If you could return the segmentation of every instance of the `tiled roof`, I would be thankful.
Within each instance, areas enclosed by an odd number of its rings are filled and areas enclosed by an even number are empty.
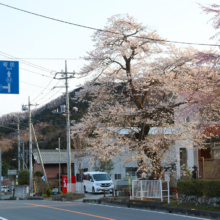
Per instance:
[[[67,163],[67,150],[60,150],[60,158],[59,157],[59,151],[57,150],[40,150],[42,159],[44,164],[58,164],[60,159],[60,163]],[[38,162],[36,163],[40,164],[40,160],[38,154],[38,153],[35,149],[33,152],[34,159]],[[74,163],[74,154],[75,154],[73,150],[71,152],[71,163]]]

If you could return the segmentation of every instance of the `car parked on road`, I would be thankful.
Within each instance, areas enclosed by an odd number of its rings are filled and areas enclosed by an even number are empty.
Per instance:
[[[103,192],[105,189],[105,192],[110,192],[114,189],[114,185],[113,182],[110,177],[108,173],[102,172],[85,172],[84,175],[83,180],[84,192],[91,192],[94,194]]]

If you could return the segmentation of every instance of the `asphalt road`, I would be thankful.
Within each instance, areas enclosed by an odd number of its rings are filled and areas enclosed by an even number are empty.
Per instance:
[[[107,220],[167,220],[191,220],[202,219],[200,218],[192,217],[173,214],[156,212],[144,210],[133,209],[118,207],[114,207],[102,205],[85,204],[81,202],[60,202],[41,200],[42,201],[30,200],[19,200],[11,201],[0,201],[0,220],[70,220],[74,219],[79,220],[96,220],[100,219]]]

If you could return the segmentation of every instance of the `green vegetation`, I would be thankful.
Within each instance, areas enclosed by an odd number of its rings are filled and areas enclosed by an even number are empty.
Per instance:
[[[29,170],[23,170],[22,172],[21,170],[18,176],[18,184],[21,185],[29,184]]]
[[[67,197],[80,196],[77,194],[71,193],[68,193],[64,194],[58,194],[55,196],[63,196]]]
[[[200,196],[215,197],[220,197],[220,180],[209,180],[199,179],[197,180],[193,180],[179,181],[177,184],[177,188],[179,193],[181,194],[185,194],[189,196],[192,195]]]
[[[37,170],[34,174],[35,177],[42,177],[43,175],[43,173],[41,171]]]
[[[48,133],[55,132],[56,131],[64,128],[64,126],[54,125],[50,125],[42,129],[42,134],[45,135]]]
[[[3,176],[7,176],[7,171],[10,169],[17,169],[18,164],[17,161],[18,160],[11,160],[17,158],[18,153],[17,152],[17,143],[13,143],[11,148],[10,148],[6,151],[2,152],[2,174]]]
[[[46,194],[48,197],[52,195],[52,190],[49,188],[46,189]]]
[[[7,176],[8,175],[8,171],[11,167],[9,164],[4,161],[3,160],[2,167],[2,176]]]
[[[202,210],[207,211],[220,212],[220,207],[210,207],[199,205],[198,206],[190,204],[177,204],[177,201],[173,202],[170,202],[170,204],[162,204],[165,206],[176,207],[181,208],[185,208],[193,210]]]

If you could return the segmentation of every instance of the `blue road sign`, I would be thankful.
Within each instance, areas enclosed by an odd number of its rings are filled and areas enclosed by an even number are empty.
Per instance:
[[[19,94],[19,62],[17,61],[0,61],[0,94]]]
[[[46,180],[45,176],[42,176],[41,179],[44,183]]]

